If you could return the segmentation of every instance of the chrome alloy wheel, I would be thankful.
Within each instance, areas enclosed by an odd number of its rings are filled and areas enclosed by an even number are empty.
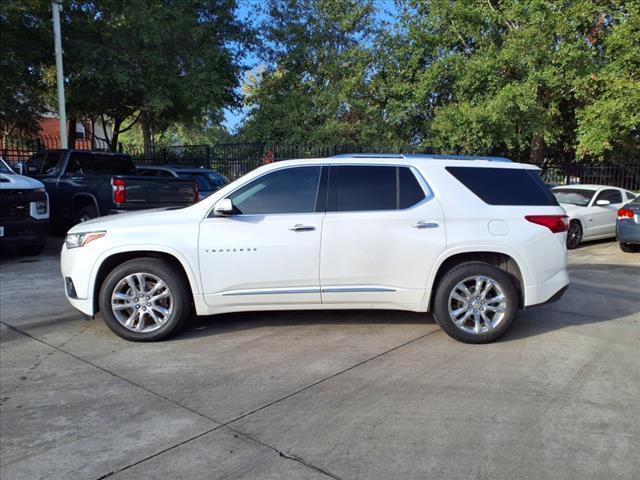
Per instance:
[[[458,283],[451,291],[448,301],[448,310],[450,318],[457,327],[465,332],[472,334],[482,334],[490,332],[499,326],[505,316],[507,305],[503,289],[498,282],[486,276],[473,276],[465,279]]]
[[[173,296],[168,286],[157,276],[147,273],[135,273],[126,276],[118,282],[112,293],[111,300],[111,307],[114,315],[120,324],[134,332],[151,332],[157,330],[170,318],[173,311],[174,301]]]

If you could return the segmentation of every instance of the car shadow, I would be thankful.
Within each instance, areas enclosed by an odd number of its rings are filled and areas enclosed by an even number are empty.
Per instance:
[[[498,341],[507,342],[540,335],[569,327],[613,321],[640,314],[640,297],[637,292],[637,280],[640,276],[640,266],[609,264],[579,264],[570,267],[572,283],[564,296],[556,303],[520,310],[509,332]],[[435,325],[435,320],[431,314],[389,310],[320,310],[302,311],[279,311],[232,313],[193,318],[183,331],[170,341],[177,341],[263,327],[342,325]]]

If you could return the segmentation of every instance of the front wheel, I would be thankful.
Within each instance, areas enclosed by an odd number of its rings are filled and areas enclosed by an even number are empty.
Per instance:
[[[106,324],[114,333],[127,340],[143,342],[161,340],[177,332],[191,315],[191,300],[186,279],[176,267],[160,259],[150,258],[139,258],[125,262],[115,269],[106,277],[100,292],[100,307]]]
[[[434,300],[434,315],[437,322],[448,335],[462,342],[479,344],[494,341],[506,333],[514,319],[518,306],[518,294],[512,278],[505,272],[491,265],[481,262],[468,262],[455,267],[444,276],[437,287]]]

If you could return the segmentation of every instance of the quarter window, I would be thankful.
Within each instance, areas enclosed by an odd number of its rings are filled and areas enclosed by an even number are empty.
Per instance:
[[[327,206],[327,211],[379,211],[403,209],[411,207],[425,198],[425,194],[414,175],[409,167],[377,166],[355,166],[332,166],[330,170],[329,191]]]
[[[287,213],[307,213],[315,211],[316,199],[321,170],[319,166],[308,166],[283,169],[265,175],[256,179],[233,193],[229,197],[240,214],[251,215],[280,214]]]

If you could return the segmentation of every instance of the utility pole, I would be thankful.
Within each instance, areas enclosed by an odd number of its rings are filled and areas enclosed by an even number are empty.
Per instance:
[[[67,133],[67,127],[65,102],[64,87],[63,65],[62,56],[61,27],[60,22],[60,11],[62,8],[62,0],[52,0],[51,3],[53,18],[54,42],[55,48],[56,70],[58,106],[59,120],[59,127],[61,146],[64,149],[68,148]]]

